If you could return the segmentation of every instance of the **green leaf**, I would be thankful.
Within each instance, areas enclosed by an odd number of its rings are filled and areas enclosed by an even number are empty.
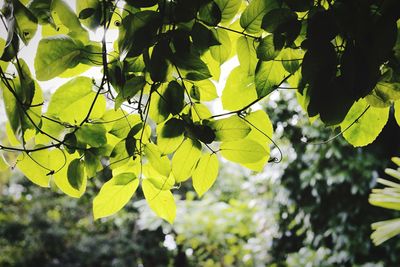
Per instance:
[[[287,27],[288,23],[292,22],[297,20],[297,14],[291,10],[287,8],[278,8],[271,10],[265,14],[263,18],[261,27],[268,32],[273,33],[277,33],[286,32],[285,27]]]
[[[313,6],[314,2],[314,0],[284,0],[284,1],[293,11],[300,12],[304,12],[308,10]]]
[[[85,166],[83,162],[79,159],[75,159],[70,162],[70,163],[68,167],[67,177],[70,184],[73,188],[79,191],[85,183],[84,184],[84,179],[88,179],[87,178],[85,174]]]
[[[222,15],[218,5],[213,1],[208,1],[210,2],[206,4],[201,6],[199,10],[199,19],[205,23],[210,26],[216,26],[221,21]]]
[[[298,49],[286,48],[282,50],[280,54],[279,59],[282,60],[282,64],[285,70],[290,73],[293,74],[300,68],[303,56],[304,56],[304,51],[300,49]]]
[[[170,190],[174,187],[175,183],[175,180],[172,173],[169,174],[169,176],[165,176],[161,174],[157,171],[155,169],[152,165],[146,163],[143,167],[143,173],[146,178],[146,180],[150,181],[152,185],[156,188],[160,190]]]
[[[79,128],[75,133],[78,141],[80,143],[86,144],[92,147],[100,147],[106,144],[107,142],[106,134],[106,130],[104,126],[101,124],[85,124]]]
[[[248,73],[248,75],[253,76],[255,73],[256,66],[257,64],[256,47],[256,43],[252,39],[242,36],[238,38],[237,43],[237,54],[240,64],[240,65],[244,71]]]
[[[84,8],[86,9],[82,9],[79,13],[78,17],[80,18],[78,19],[86,19],[90,17],[95,14],[95,9],[93,8]]]
[[[230,22],[235,16],[239,10],[240,7],[242,3],[242,0],[214,0],[214,1],[218,6],[220,10],[221,14],[221,22]]]
[[[122,173],[116,176],[115,176],[103,185],[98,194],[93,201],[93,211],[94,219],[97,219],[113,215],[120,210],[127,204],[134,194],[138,188],[139,182],[135,173],[130,173]]]
[[[257,97],[263,97],[269,94],[282,84],[281,83],[285,78],[286,72],[281,63],[277,61],[259,61],[256,69],[255,80],[255,84],[257,92]]]
[[[191,34],[193,42],[193,44],[201,50],[205,50],[213,46],[217,46],[221,43],[217,40],[217,37],[215,36],[213,31],[201,23],[197,22],[195,22],[192,28]]]
[[[346,116],[344,120],[340,125],[341,131],[347,130],[343,133],[343,137],[351,144],[355,147],[365,146],[373,142],[381,132],[383,128],[386,124],[388,120],[389,114],[389,108],[376,108],[368,105],[365,99],[359,99],[351,108]],[[358,118],[363,112],[364,114],[359,118]]]
[[[161,20],[159,13],[154,11],[149,10],[145,10],[134,13],[131,13],[122,19],[122,24],[119,28],[119,32],[118,43],[119,50],[123,59],[127,55],[131,57],[137,56],[143,53],[144,49],[149,47],[155,43],[155,39]],[[160,54],[162,53],[160,50]]]
[[[41,39],[39,43],[37,53],[35,57],[34,65],[37,79],[41,81],[49,80],[59,75],[68,69],[73,68],[79,64],[81,51],[79,50],[84,48],[70,37],[65,35],[57,35],[59,36],[50,37]]]
[[[193,99],[204,101],[210,101],[215,99],[218,98],[217,90],[215,85],[211,80],[207,79],[208,80],[205,80],[194,82],[192,87],[191,88],[190,94]]]
[[[149,64],[147,64],[147,66],[149,70],[151,79],[155,82],[164,82],[167,80],[167,76],[169,69],[169,64],[167,60],[167,57],[170,53],[170,49],[167,42],[161,41],[163,42],[159,42],[154,46]]]
[[[76,1],[76,10],[79,18],[82,24],[90,29],[95,30],[98,26],[99,28],[103,15],[102,8],[102,4],[100,1],[94,0],[79,0],[81,1]]]
[[[251,126],[251,130],[246,139],[254,140],[263,146],[267,153],[260,160],[256,162],[244,164],[242,165],[250,169],[258,172],[262,171],[270,157],[270,148],[269,146],[272,142],[273,130],[273,126],[267,114],[264,110],[259,110],[249,114],[244,118],[247,124]]]
[[[113,168],[116,168],[128,162],[131,156],[128,152],[126,142],[125,140],[122,140],[115,145],[111,153],[110,158],[110,166],[111,164]]]
[[[70,166],[70,163],[76,159],[80,159],[79,153],[71,154],[64,153],[64,155],[61,160],[56,160],[59,161],[57,162],[62,164],[62,169],[58,168],[54,174],[53,175],[54,181],[56,185],[61,191],[70,196],[76,198],[80,198],[84,193],[86,189],[87,184],[87,180],[86,177],[82,180],[82,184],[80,188],[78,189],[74,188],[71,184],[68,177],[68,169],[70,169],[64,166]]]
[[[98,171],[99,171],[102,169],[101,158],[97,150],[92,148],[85,151],[84,154],[85,170],[88,177],[89,178],[94,177]]]
[[[203,154],[199,160],[195,169],[192,176],[193,186],[197,194],[201,197],[204,193],[208,191],[214,183],[218,175],[219,167],[219,162],[216,154]]]
[[[173,223],[176,216],[176,206],[174,198],[172,193],[168,190],[162,190],[155,188],[149,180],[145,179],[142,183],[142,189],[146,200],[150,208],[154,211],[156,215],[165,220],[171,224]]]
[[[400,83],[378,82],[375,87],[373,91],[365,98],[366,100],[371,106],[380,108],[387,107],[391,106],[392,103],[397,100],[400,99]]]
[[[170,112],[168,112],[168,107],[166,102],[163,98],[162,96],[166,89],[168,85],[166,83],[162,83],[156,90],[157,92],[153,93],[151,97],[151,101],[149,111],[149,115],[152,120],[156,123],[161,123],[168,119]]]
[[[257,58],[263,61],[269,61],[275,59],[279,54],[281,50],[284,46],[285,41],[283,37],[281,35],[277,34],[278,35],[269,35],[262,39],[256,51],[257,55]]]
[[[0,84],[3,92],[4,105],[7,117],[11,127],[16,137],[20,139],[23,137],[25,131],[29,129],[35,129],[42,123],[41,118],[42,111],[43,95],[40,86],[31,79],[29,69],[23,60],[19,60],[22,71],[19,71],[19,76],[11,81],[12,88],[8,88],[7,84],[5,84],[3,80]],[[19,77],[25,77],[22,79]]]
[[[222,156],[228,160],[241,164],[252,163],[256,162],[260,160],[268,154],[264,147],[257,142],[252,140],[242,139],[244,140],[230,141],[221,143],[220,149]]]
[[[162,93],[162,97],[158,104],[158,108],[161,114],[166,114],[164,115],[170,114],[174,115],[178,114],[182,111],[184,104],[184,88],[176,81],[171,81],[168,85],[164,92]]]
[[[51,13],[51,1],[45,0],[31,0],[27,6],[27,7],[33,14],[37,19],[39,24],[50,24],[54,25],[54,22]]]
[[[52,10],[52,15],[53,19],[57,16],[60,23],[67,28],[68,35],[75,39],[79,40],[85,43],[89,41],[89,34],[82,26],[77,16],[70,6],[62,0],[52,0],[51,8]],[[57,30],[61,32],[65,32],[67,30],[60,29],[61,25],[55,20],[58,29]]]
[[[57,171],[64,166],[64,157],[62,151],[57,149],[48,151],[44,149],[29,153],[29,157],[26,153],[24,153],[18,156],[17,168],[31,181],[36,184],[43,187],[48,187],[51,185],[49,184],[50,180],[52,171]]]
[[[149,7],[153,6],[157,4],[157,0],[126,0],[127,4],[131,5],[137,8],[148,7]]]
[[[144,152],[147,158],[151,165],[157,172],[166,177],[170,175],[171,170],[171,166],[170,161],[167,156],[162,156],[161,152],[155,144],[149,143],[145,145]]]
[[[215,140],[216,136],[214,131],[211,127],[207,125],[197,124],[188,123],[186,126],[186,135],[191,138],[193,139],[197,139],[197,140],[206,144],[210,144],[211,143]]]
[[[197,81],[207,79],[211,77],[211,76],[210,72],[207,66],[198,56],[194,54],[186,53],[183,54],[179,53],[180,54],[175,54],[173,58],[174,60],[175,65],[179,68],[185,71],[186,75],[185,75],[187,79],[194,81]]]
[[[171,119],[167,121],[163,124],[157,125],[157,144],[160,150],[163,155],[169,154],[175,151],[179,147],[182,142],[184,138],[183,134],[185,129],[184,126],[184,122],[175,118],[171,118]]]
[[[249,33],[259,33],[261,30],[261,26],[262,20],[265,14],[269,11],[275,8],[279,8],[279,1],[275,0],[266,1],[264,0],[252,0],[246,8],[242,14],[240,18],[240,25],[243,29]]]
[[[114,123],[111,130],[110,129],[109,133],[119,138],[126,138],[132,127],[141,123],[141,119],[139,115],[135,114],[124,116],[123,116],[119,118]]]
[[[249,104],[257,99],[257,94],[254,82],[254,76],[249,76],[243,68],[239,66],[234,69],[230,74],[228,78],[224,89],[221,96],[223,108],[227,110],[238,110]]]
[[[197,141],[193,140],[189,138],[182,143],[175,153],[172,158],[172,172],[174,176],[177,183],[183,182],[189,178],[192,174],[197,162],[201,155],[201,144]]]
[[[237,116],[231,116],[231,117],[210,122],[209,124],[215,132],[216,141],[232,141],[241,139],[246,137],[250,133],[251,129],[249,125],[244,121]]]
[[[231,54],[232,46],[231,41],[229,35],[225,30],[217,28],[218,29],[213,29],[213,32],[216,38],[216,39],[219,43],[219,45],[211,46],[210,49],[211,54],[213,58],[221,64],[228,60],[230,58]]]
[[[91,79],[87,77],[78,77],[69,81],[58,88],[51,98],[48,109],[47,114],[58,118],[63,121],[73,124],[80,123],[85,118],[96,95],[92,90],[93,85]],[[105,113],[106,103],[103,95],[99,95],[93,108],[90,117],[91,119],[103,117],[101,116]]]
[[[258,142],[266,147],[267,146],[273,141],[271,141],[273,134],[273,126],[271,121],[267,113],[263,110],[258,110],[253,112],[252,112],[245,117],[246,124],[248,124],[251,128],[251,130],[246,139],[251,139]]]
[[[14,16],[17,24],[17,28],[18,34],[26,46],[29,42],[34,36],[37,30],[37,23],[38,21],[34,14],[18,0],[14,0],[13,2]]]
[[[396,101],[394,104],[394,112],[395,118],[397,122],[397,123],[400,127],[400,101]]]

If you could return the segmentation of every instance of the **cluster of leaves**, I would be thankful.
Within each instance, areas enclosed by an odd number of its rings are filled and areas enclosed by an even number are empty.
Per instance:
[[[101,218],[117,212],[130,200],[139,186],[153,211],[168,222],[173,222],[176,212],[172,190],[191,177],[194,189],[200,196],[212,186],[218,174],[218,155],[259,172],[269,159],[272,129],[268,115],[262,110],[251,112],[250,107],[287,82],[302,94],[302,101],[310,116],[319,115],[326,124],[340,126],[346,139],[356,147],[372,143],[386,123],[390,106],[398,97],[399,38],[397,34],[398,1],[330,1],[254,0],[249,2],[240,0],[113,1],[76,1],[76,13],[62,0],[33,0],[26,4],[18,0],[6,0],[1,12],[8,35],[2,49],[0,75],[5,107],[9,122],[7,130],[10,146],[1,145],[0,149],[21,152],[16,165],[30,180],[41,186],[48,186],[52,180],[62,192],[78,198],[85,192],[88,180],[105,167],[112,169],[113,177],[105,183],[93,202],[94,218]],[[240,65],[230,73],[221,96],[222,107],[229,112],[213,115],[205,103],[218,98],[214,82],[219,79],[220,65],[237,55]],[[27,46],[39,28],[41,35],[34,61],[34,76],[23,59],[19,58],[20,40]],[[44,98],[38,81],[46,81],[58,77],[73,77],[55,91],[48,103]],[[78,76],[92,66],[101,66],[102,74],[99,80]],[[107,32],[111,27],[119,31],[112,48],[108,46]],[[89,32],[103,28],[103,40],[99,43],[91,40]],[[10,74],[7,70],[16,70],[17,75]]]

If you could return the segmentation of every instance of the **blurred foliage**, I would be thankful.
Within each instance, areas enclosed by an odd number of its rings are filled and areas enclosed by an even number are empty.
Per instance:
[[[392,137],[398,135],[388,123],[376,145],[356,149],[349,147],[341,136],[326,144],[318,145],[312,144],[336,134],[330,129],[325,129],[316,121],[311,124],[303,114],[292,93],[275,93],[267,105],[267,109],[273,109],[276,139],[284,157],[279,164],[271,164],[263,172],[256,174],[223,160],[220,175],[210,192],[202,198],[197,198],[190,186],[182,185],[180,195],[176,195],[178,219],[172,226],[154,215],[143,199],[133,201],[116,215],[93,223],[92,215],[88,212],[91,198],[102,182],[90,179],[94,186],[79,200],[69,198],[58,193],[36,187],[25,179],[3,172],[0,202],[0,266],[196,266],[220,267],[225,266],[365,266],[396,266],[400,259],[398,255],[399,243],[395,238],[378,247],[374,246],[369,238],[371,232],[370,223],[394,216],[368,204],[368,194],[376,183],[376,179],[390,163],[384,160],[399,150],[398,143],[394,143]],[[277,148],[271,150],[271,156],[278,156]],[[107,180],[110,174],[104,173],[100,180]],[[391,144],[383,141],[391,139]],[[137,198],[141,199],[140,191]]]
[[[13,176],[9,184],[3,187],[0,203],[0,266],[84,266],[138,266],[142,264],[146,266],[168,266],[170,255],[163,245],[163,235],[160,228],[155,231],[138,231],[136,224],[137,214],[134,208],[130,206],[117,217],[94,222],[91,214],[89,214],[91,196],[95,193],[90,191],[80,199],[72,199],[59,193],[39,188],[21,177]]]
[[[368,194],[376,182],[376,178],[388,164],[388,160],[392,154],[400,149],[398,138],[392,138],[400,134],[392,116],[391,121],[385,128],[382,135],[376,143],[365,148],[352,148],[340,137],[336,138],[329,142],[320,145],[321,140],[327,140],[337,133],[329,129],[325,129],[316,121],[311,125],[305,117],[293,112],[297,108],[296,104],[288,105],[288,110],[274,108],[287,104],[281,97],[275,104],[268,105],[274,109],[274,122],[277,118],[285,122],[277,124],[278,139],[286,139],[290,142],[296,156],[284,170],[280,183],[287,191],[288,198],[279,205],[279,235],[274,241],[273,248],[271,252],[275,260],[280,263],[285,262],[288,254],[297,252],[300,256],[296,266],[303,266],[300,261],[310,256],[303,256],[306,247],[322,255],[321,262],[311,266],[353,266],[365,264],[369,262],[383,262],[385,266],[395,266],[399,261],[398,251],[399,243],[393,242],[381,247],[375,247],[368,238],[371,232],[370,224],[384,216],[384,212],[368,204]],[[328,248],[330,253],[321,253],[322,248]],[[293,256],[287,259],[293,262]]]

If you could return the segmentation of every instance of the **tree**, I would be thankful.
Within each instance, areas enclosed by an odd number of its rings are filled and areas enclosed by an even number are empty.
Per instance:
[[[5,0],[2,11],[3,26],[9,32],[2,48],[0,73],[4,104],[8,119],[7,132],[9,144],[0,145],[2,151],[20,153],[15,164],[33,183],[47,188],[52,182],[63,192],[73,197],[82,197],[90,179],[103,170],[111,170],[112,175],[93,200],[94,218],[100,218],[114,214],[128,202],[140,186],[149,205],[157,215],[171,223],[177,214],[172,191],[191,177],[194,188],[200,197],[211,187],[218,175],[219,155],[257,172],[268,162],[280,161],[274,155],[270,157],[273,130],[268,115],[262,110],[253,111],[252,107],[277,89],[295,89],[310,117],[318,116],[326,125],[340,129],[345,139],[354,146],[364,146],[374,141],[386,123],[391,106],[395,106],[396,115],[399,121],[400,38],[398,34],[400,11],[400,3],[395,0],[346,1],[320,0],[254,0],[249,2],[238,0],[184,0],[168,1],[164,0],[76,1],[76,13],[62,0],[33,0],[28,3],[17,0]],[[213,114],[206,102],[219,99],[213,80],[219,80],[220,65],[236,55],[240,64],[230,73],[220,99],[225,113]],[[33,68],[19,57],[19,50],[28,45],[41,28],[41,33]],[[46,100],[39,84],[57,77],[71,77]],[[92,79],[81,74],[92,67],[98,67],[99,76]],[[97,42],[90,38],[90,32],[103,30],[102,40]],[[114,28],[118,33],[117,40],[109,40],[107,33]]]

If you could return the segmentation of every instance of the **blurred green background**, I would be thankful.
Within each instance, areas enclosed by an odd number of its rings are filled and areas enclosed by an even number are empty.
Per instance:
[[[267,165],[263,172],[255,174],[228,162],[222,164],[218,180],[211,190],[201,199],[197,198],[191,187],[182,188],[177,192],[178,211],[175,223],[171,225],[160,220],[149,210],[140,191],[123,210],[111,217],[94,222],[91,213],[91,200],[101,186],[110,176],[107,170],[92,180],[87,192],[81,199],[73,199],[50,189],[39,188],[24,178],[16,171],[9,170],[0,173],[0,266],[97,266],[210,266],[399,266],[399,238],[395,238],[375,248],[370,239],[372,222],[394,217],[395,213],[371,206],[368,202],[368,196],[378,176],[385,177],[383,169],[391,166],[389,157],[400,154],[399,130],[392,118],[377,141],[366,148],[353,148],[340,137],[326,144],[316,145],[311,143],[329,139],[334,134],[331,129],[324,129],[317,121],[311,124],[303,114],[292,93],[274,94],[265,108],[273,121],[276,133],[274,137],[283,153],[283,159],[280,163]],[[278,150],[274,148],[271,155],[278,155]]]

